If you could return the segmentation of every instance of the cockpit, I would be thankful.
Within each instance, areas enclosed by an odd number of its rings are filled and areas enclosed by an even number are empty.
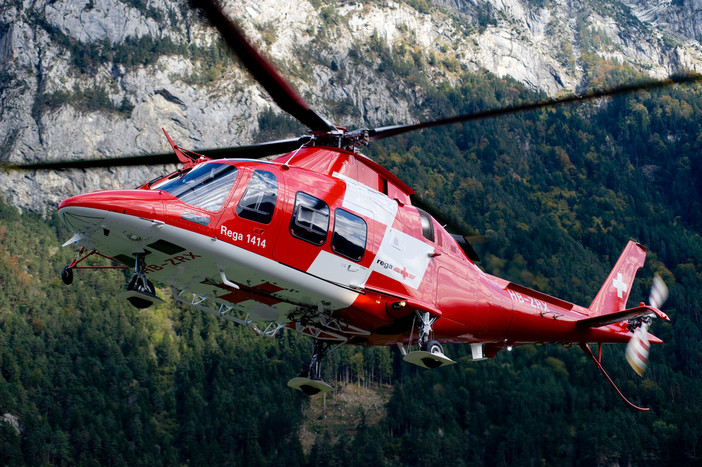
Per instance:
[[[238,174],[237,166],[222,162],[205,162],[186,172],[179,172],[150,188],[168,192],[187,204],[215,212],[220,210]]]

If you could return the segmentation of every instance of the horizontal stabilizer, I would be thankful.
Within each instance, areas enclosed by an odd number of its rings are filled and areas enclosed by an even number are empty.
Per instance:
[[[669,321],[670,320],[666,314],[656,308],[642,304],[638,307],[617,312],[584,319],[577,321],[577,326],[582,327],[600,327],[628,320],[639,318],[648,315],[655,315],[662,319]]]

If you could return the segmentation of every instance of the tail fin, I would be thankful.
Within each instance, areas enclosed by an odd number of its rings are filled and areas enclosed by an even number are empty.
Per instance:
[[[625,309],[635,276],[639,268],[643,266],[646,254],[646,250],[644,246],[635,242],[630,241],[625,248],[614,267],[595,298],[589,308],[589,316],[594,317],[617,312]]]

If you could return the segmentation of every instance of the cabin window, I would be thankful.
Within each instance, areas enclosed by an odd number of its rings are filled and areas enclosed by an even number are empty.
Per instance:
[[[419,213],[421,221],[421,227],[423,236],[428,240],[432,242],[435,240],[433,224],[431,216],[427,213],[421,209],[417,209]]]
[[[270,223],[272,219],[277,199],[278,189],[278,181],[273,173],[265,171],[257,170],[253,174],[246,190],[237,207],[236,213],[239,217],[264,224]]]
[[[337,209],[335,213],[334,232],[333,232],[331,245],[334,252],[340,255],[355,261],[362,261],[365,252],[367,235],[367,227],[366,223],[362,218],[342,209]]]
[[[326,240],[329,225],[330,211],[329,207],[324,201],[303,192],[297,192],[296,197],[295,206],[290,226],[291,235],[317,245],[322,245]]]
[[[212,162],[199,165],[188,172],[177,178],[170,180],[157,188],[171,194],[187,204],[215,212],[220,210],[229,193],[237,177],[238,169],[233,165],[223,163]]]

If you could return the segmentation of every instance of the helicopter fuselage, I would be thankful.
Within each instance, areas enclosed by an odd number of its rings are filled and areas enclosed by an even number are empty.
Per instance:
[[[59,215],[75,234],[75,244],[96,250],[130,267],[139,253],[145,259],[144,271],[152,281],[222,303],[256,321],[280,323],[317,339],[367,345],[411,344],[418,315],[425,313],[436,319],[432,336],[443,343],[482,343],[488,356],[503,348],[530,342],[627,342],[631,335],[625,326],[578,327],[575,322],[587,317],[589,310],[483,273],[465,254],[454,238],[428,214],[410,204],[411,190],[388,171],[359,155],[337,149],[305,148],[270,162],[246,160],[202,161],[135,190],[102,191],[72,197],[59,205]]]

